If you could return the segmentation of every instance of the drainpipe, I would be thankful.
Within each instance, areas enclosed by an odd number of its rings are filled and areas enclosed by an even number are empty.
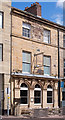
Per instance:
[[[10,15],[11,15],[11,32],[10,32],[10,90],[11,90],[11,72],[12,72],[12,13],[11,12],[12,12],[12,7],[10,12]],[[10,107],[13,107],[11,106],[11,101],[12,101],[11,94],[12,91],[10,91]],[[12,4],[12,3],[11,3]],[[10,108],[11,109],[11,108]]]
[[[59,41],[59,28],[58,31],[58,105],[60,109],[60,79],[59,81],[60,75],[60,54]]]

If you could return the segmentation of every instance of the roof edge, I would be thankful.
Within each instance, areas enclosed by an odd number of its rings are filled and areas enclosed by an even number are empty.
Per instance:
[[[11,7],[11,13],[15,13],[13,12],[17,11],[21,13],[24,13],[24,14],[29,15],[32,17],[37,18],[35,19],[42,20],[39,22],[43,22],[41,21],[45,22],[47,25],[52,26],[58,29],[60,29],[64,31],[65,31],[65,26],[58,24],[49,20],[42,18],[41,18],[30,13],[26,11],[24,11],[14,7]],[[19,14],[18,12],[17,14]],[[21,14],[21,15],[22,15],[23,14]]]

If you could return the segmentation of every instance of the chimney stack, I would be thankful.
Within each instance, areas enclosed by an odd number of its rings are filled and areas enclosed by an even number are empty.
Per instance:
[[[37,2],[32,4],[31,3],[31,7],[26,7],[25,10],[26,11],[39,17],[41,17],[41,5]]]

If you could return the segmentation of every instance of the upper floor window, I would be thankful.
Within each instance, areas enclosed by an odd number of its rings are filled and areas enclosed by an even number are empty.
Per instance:
[[[63,35],[63,47],[65,47],[65,35]]]
[[[44,34],[43,41],[46,43],[50,43],[50,30],[48,30],[44,29],[44,33],[43,36]]]
[[[52,92],[53,90],[51,85],[48,85],[47,90],[47,103],[52,103]]]
[[[3,59],[3,46],[4,45],[0,44],[0,61],[4,60]]]
[[[0,12],[0,28],[3,28],[3,12]]]
[[[31,71],[31,53],[23,51],[22,58],[22,70],[23,72],[27,72],[30,73]]]
[[[22,30],[22,34],[25,38],[26,37],[30,38],[30,26],[31,28],[30,24],[24,23],[23,21]]]
[[[44,56],[44,74],[46,75],[50,75],[50,56]]]
[[[65,76],[65,58],[64,60],[64,78]]]

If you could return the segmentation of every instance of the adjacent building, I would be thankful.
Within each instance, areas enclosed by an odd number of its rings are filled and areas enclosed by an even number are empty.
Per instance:
[[[6,1],[8,2],[0,0],[0,115],[2,110],[2,114],[5,114],[7,109],[7,98],[8,100],[7,96],[8,98],[7,93],[7,88],[11,89],[10,88],[10,68],[11,68],[10,66],[11,62],[10,64],[11,52],[11,40],[10,36],[11,32],[11,14],[10,16],[11,8],[11,1],[9,0]],[[10,98],[9,100],[9,110],[10,108]]]
[[[17,114],[21,115],[23,112],[23,111],[31,109],[48,108],[58,108],[58,81],[64,81],[65,71],[64,67],[65,67],[64,51],[65,49],[64,42],[65,42],[63,38],[65,38],[64,33],[65,35],[65,27],[55,23],[49,21],[41,17],[41,8],[40,4],[36,2],[37,3],[32,4],[31,7],[28,7],[23,11],[16,8],[12,8],[11,14],[12,18],[12,31],[11,35],[12,41],[12,53],[11,76],[11,107],[12,115],[15,111],[15,115]],[[60,88],[60,103],[62,103],[62,88]],[[58,65],[59,65],[59,69],[60,71],[58,73]],[[58,80],[58,74],[60,75]],[[59,39],[59,43],[58,45],[58,41]],[[58,53],[59,51],[59,55]]]

